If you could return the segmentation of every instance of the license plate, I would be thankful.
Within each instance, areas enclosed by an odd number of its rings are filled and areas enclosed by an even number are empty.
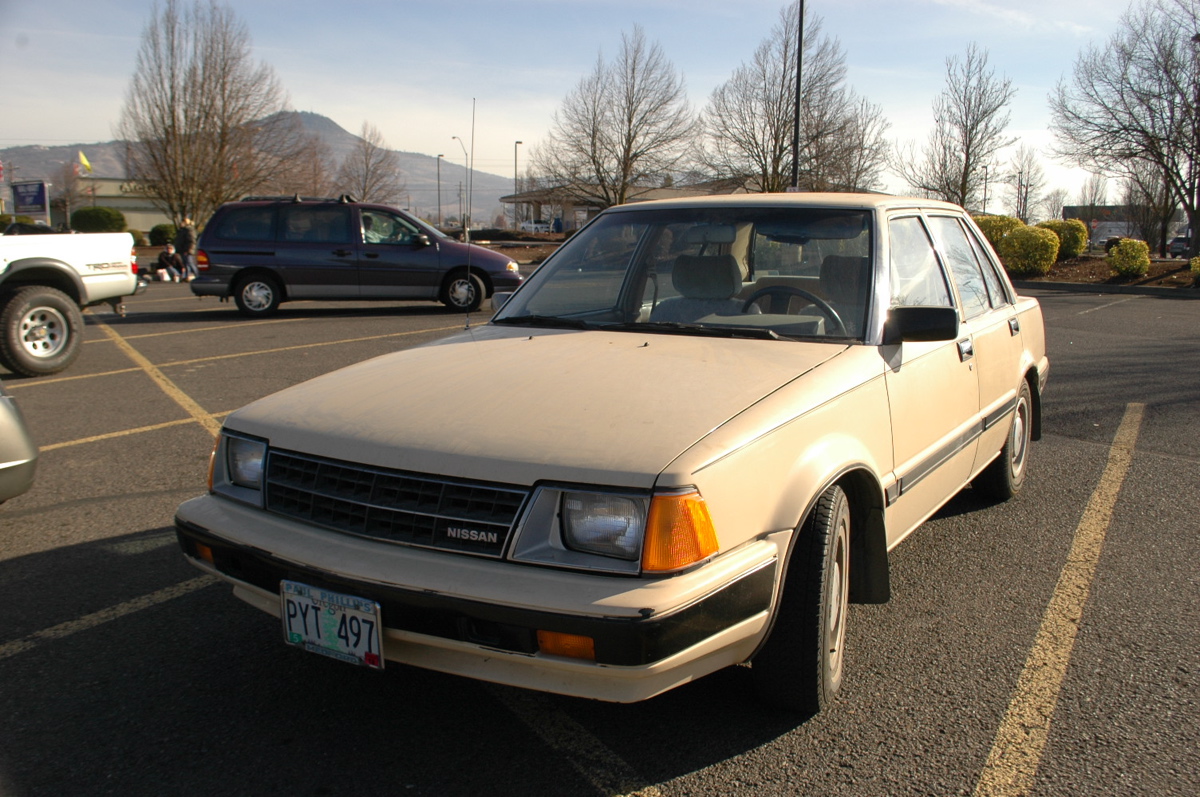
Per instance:
[[[364,598],[333,592],[296,582],[283,580],[280,588],[281,612],[285,641],[289,644],[302,647],[309,651],[350,663],[381,669],[384,665],[381,642],[381,611],[378,603]]]

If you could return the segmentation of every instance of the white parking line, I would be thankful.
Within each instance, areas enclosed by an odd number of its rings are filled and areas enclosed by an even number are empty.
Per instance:
[[[996,734],[993,745],[974,792],[975,797],[1013,797],[1030,793],[1049,734],[1051,722],[1071,657],[1074,645],[1118,495],[1129,468],[1144,412],[1144,404],[1130,403],[1127,408],[1110,449],[1107,465],[1076,529],[1070,551],[1003,720]]]
[[[544,742],[557,751],[596,788],[597,792],[608,797],[658,797],[662,794],[657,787],[648,783],[625,762],[585,728],[555,706],[548,696],[515,688],[490,685],[488,691]]]
[[[28,651],[46,642],[62,639],[79,632],[91,629],[128,615],[180,597],[218,582],[215,576],[203,575],[192,579],[58,625],[0,645],[0,661]]]

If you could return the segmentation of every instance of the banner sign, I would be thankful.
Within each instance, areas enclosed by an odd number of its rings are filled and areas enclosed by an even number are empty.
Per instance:
[[[47,186],[45,182],[39,181],[35,182],[15,182],[11,184],[16,214],[21,215],[31,215],[35,214],[48,215],[49,211]]]

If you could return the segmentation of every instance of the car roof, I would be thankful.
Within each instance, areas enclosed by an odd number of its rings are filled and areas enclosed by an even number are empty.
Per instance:
[[[930,199],[867,193],[841,193],[797,192],[793,193],[768,193],[715,195],[637,202],[610,208],[606,212],[636,211],[642,209],[734,207],[827,207],[854,209],[888,210],[918,208],[963,212],[962,208],[951,203]]]

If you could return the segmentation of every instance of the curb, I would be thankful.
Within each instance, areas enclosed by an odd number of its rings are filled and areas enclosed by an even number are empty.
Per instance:
[[[1163,298],[1186,299],[1200,299],[1200,291],[1194,286],[1171,288],[1119,285],[1112,285],[1100,283],[1072,283],[1024,280],[1011,282],[1017,290],[1038,289],[1065,292],[1105,294],[1119,294],[1153,296]]]

